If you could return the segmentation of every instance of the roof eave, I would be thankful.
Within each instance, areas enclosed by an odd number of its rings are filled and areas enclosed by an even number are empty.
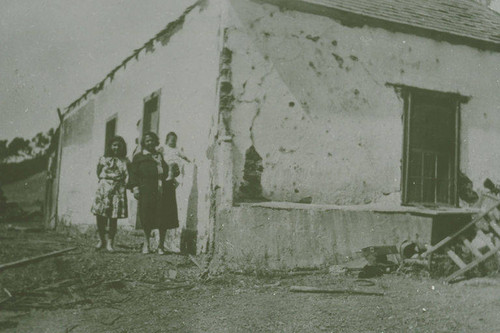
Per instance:
[[[323,4],[315,3],[314,1],[302,0],[258,0],[258,1],[275,5],[287,9],[328,17],[340,21],[344,26],[357,27],[368,26],[382,28],[391,31],[415,35],[428,38],[439,41],[445,41],[451,44],[462,45],[466,45],[478,49],[500,52],[500,44],[489,40],[474,38],[470,36],[461,35],[433,29],[385,19],[352,12]]]

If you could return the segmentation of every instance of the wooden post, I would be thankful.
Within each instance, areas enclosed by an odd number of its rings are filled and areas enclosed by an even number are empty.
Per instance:
[[[54,213],[55,217],[53,226],[51,226],[52,229],[56,229],[59,223],[58,207],[58,203],[60,188],[60,181],[62,153],[62,148],[63,132],[64,128],[63,123],[64,125],[64,113],[63,115],[58,107],[57,111],[59,116],[60,121],[59,128],[59,134],[57,152],[56,167],[53,186],[56,186],[56,193],[54,198],[55,202],[55,206]]]

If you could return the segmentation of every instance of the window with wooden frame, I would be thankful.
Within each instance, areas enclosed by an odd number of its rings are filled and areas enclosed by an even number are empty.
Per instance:
[[[150,95],[144,99],[143,120],[142,133],[151,132],[158,134],[159,128],[159,118],[160,96],[160,89]]]
[[[105,134],[105,140],[104,151],[106,152],[111,141],[116,135],[117,116],[115,115],[111,117],[106,121]]]
[[[458,206],[457,184],[459,165],[460,104],[463,96],[450,93],[443,93],[415,88],[405,87],[402,92],[405,99],[405,108],[403,117],[404,125],[403,168],[402,197],[403,204],[417,204],[433,206]]]

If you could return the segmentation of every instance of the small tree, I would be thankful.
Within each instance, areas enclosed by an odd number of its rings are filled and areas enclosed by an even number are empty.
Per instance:
[[[16,156],[21,156],[22,154],[26,155],[30,155],[32,151],[32,149],[30,145],[30,141],[22,138],[20,137],[16,137],[8,144],[7,148],[9,157]]]
[[[33,137],[31,141],[32,141],[35,151],[34,150],[34,155],[39,156],[44,155],[50,143],[51,138],[48,133],[46,134],[42,132],[39,132]]]
[[[6,140],[0,140],[0,163],[1,163],[8,157],[9,157],[7,145],[8,141]]]
[[[7,200],[1,188],[1,182],[0,184],[0,216],[4,215],[6,211],[7,204]]]

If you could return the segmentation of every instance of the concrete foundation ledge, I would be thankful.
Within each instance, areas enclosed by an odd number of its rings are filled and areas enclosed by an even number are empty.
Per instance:
[[[291,209],[324,211],[338,210],[345,211],[367,211],[383,213],[408,213],[433,216],[442,215],[465,214],[474,214],[480,212],[481,208],[473,208],[469,207],[465,208],[445,207],[428,208],[422,207],[397,205],[381,203],[377,203],[362,205],[338,205],[316,204],[307,204],[288,202],[263,202],[259,203],[241,203],[237,204],[237,207],[260,207],[264,208],[288,210]]]
[[[391,209],[371,205],[359,206],[338,206],[301,204],[281,202],[267,202],[265,203],[246,203],[233,207],[230,213],[219,216],[218,231],[218,253],[228,269],[233,270],[315,268],[328,265],[344,263],[360,256],[358,251],[366,246],[387,245],[397,245],[406,239],[423,243],[431,244],[434,220],[442,215],[456,216],[456,214],[470,216],[474,211],[452,209],[440,212],[423,210],[412,207],[395,207]]]

